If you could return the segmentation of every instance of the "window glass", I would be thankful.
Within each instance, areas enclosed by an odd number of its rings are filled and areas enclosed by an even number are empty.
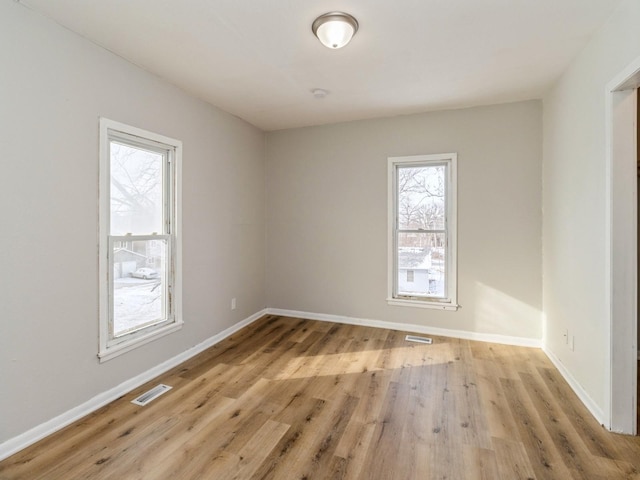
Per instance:
[[[398,233],[398,249],[397,254],[398,276],[398,294],[414,296],[418,295],[443,298],[446,296],[445,287],[445,233]],[[412,272],[412,280],[408,279],[408,272]],[[403,277],[407,278],[406,282],[402,281]]]
[[[167,272],[166,268],[167,248],[167,240],[138,240],[131,242],[131,249],[114,246],[112,267],[113,289],[113,336],[117,337],[164,321],[167,317]]]
[[[110,220],[110,234],[115,235],[124,235],[128,233],[141,234],[160,233],[163,229],[163,169],[164,159],[162,154],[112,141],[110,141],[110,179],[111,183],[110,194],[111,215]]]
[[[419,229],[436,230],[443,230],[445,219],[445,165],[437,166],[411,167],[398,167],[398,228],[404,230],[415,230]]]

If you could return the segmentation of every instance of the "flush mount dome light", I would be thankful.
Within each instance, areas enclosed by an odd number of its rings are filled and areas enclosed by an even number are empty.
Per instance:
[[[358,21],[352,16],[342,12],[329,12],[317,18],[312,25],[312,30],[321,43],[327,47],[333,49],[338,49],[347,45],[358,30]]]

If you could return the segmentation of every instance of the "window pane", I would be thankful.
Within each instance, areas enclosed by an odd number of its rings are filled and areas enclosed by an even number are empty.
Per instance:
[[[399,295],[422,296],[445,298],[445,253],[446,238],[444,233],[398,233],[397,283]]]
[[[111,141],[110,146],[110,167],[111,185],[110,190],[111,216],[110,231],[111,235],[163,233],[163,172],[164,158],[162,154],[118,143]]]
[[[444,165],[436,165],[434,166],[412,167],[399,167],[397,172],[398,212],[398,229],[403,230],[416,230],[420,229],[431,230],[445,230],[445,188],[446,182]]]
[[[134,240],[122,243],[126,246],[113,247],[113,336],[117,337],[132,331],[166,320],[167,288],[166,264],[167,254],[167,242],[163,240]]]

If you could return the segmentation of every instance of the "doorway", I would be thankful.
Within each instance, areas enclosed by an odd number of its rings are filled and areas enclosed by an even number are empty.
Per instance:
[[[638,319],[640,288],[638,280],[640,249],[638,240],[640,211],[638,197],[638,148],[637,143],[638,129],[640,73],[640,56],[607,85],[606,95],[607,153],[607,218],[608,226],[606,242],[607,258],[607,302],[610,306],[609,313],[609,363],[607,371],[609,392],[605,414],[608,428],[615,432],[637,434],[640,423],[638,416]]]

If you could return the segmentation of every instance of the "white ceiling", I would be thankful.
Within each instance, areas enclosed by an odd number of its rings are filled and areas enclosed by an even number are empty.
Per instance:
[[[242,118],[265,131],[359,119],[539,98],[603,23],[621,0],[212,0],[21,0],[22,4],[44,14],[72,30],[200,98]],[[335,10],[347,11],[358,19],[361,27],[349,46],[339,50],[328,50],[311,33],[311,24],[318,15]],[[331,93],[324,99],[315,99],[310,90],[321,87]]]

